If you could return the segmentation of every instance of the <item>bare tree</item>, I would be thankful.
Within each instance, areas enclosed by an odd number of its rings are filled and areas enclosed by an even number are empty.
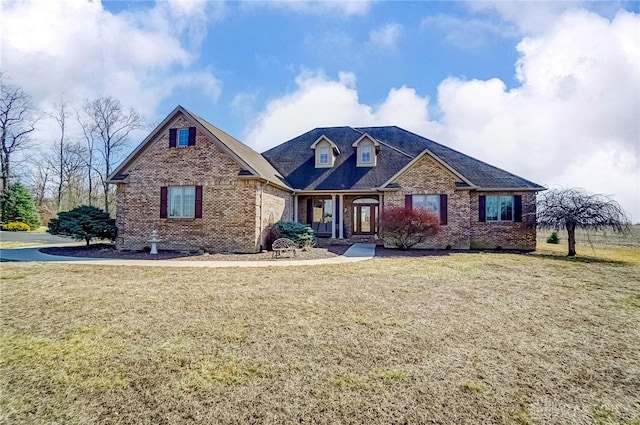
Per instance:
[[[60,134],[59,138],[54,145],[52,150],[52,154],[48,159],[52,169],[54,172],[57,179],[56,208],[59,212],[61,205],[65,180],[64,181],[68,149],[68,142],[66,133],[66,129],[68,114],[68,109],[67,104],[63,98],[61,98],[60,103],[56,105],[57,109],[54,113],[48,113],[48,116],[55,120],[60,130]]]
[[[86,144],[86,148],[82,157],[86,166],[87,174],[87,183],[88,192],[87,205],[92,206],[93,204],[93,186],[94,165],[95,145],[95,141],[93,127],[89,120],[82,116],[80,112],[76,111],[76,118],[82,130],[82,136]]]
[[[611,229],[616,232],[625,233],[630,230],[630,221],[622,207],[609,196],[598,194],[591,194],[579,188],[571,188],[569,189],[559,189],[542,192],[538,195],[536,219],[538,227],[557,230],[566,229],[568,236],[568,256],[576,256],[575,243],[575,232],[576,228],[595,230]]]
[[[50,187],[52,172],[49,162],[40,155],[32,155],[29,159],[29,169],[27,181],[33,195],[35,205],[44,224],[48,221],[51,217],[55,215],[55,204],[49,196]]]
[[[35,125],[38,120],[34,115],[30,97],[19,87],[6,81],[3,75],[0,72],[0,135],[1,139],[0,164],[1,192],[4,193],[8,186],[12,171],[12,156],[17,152],[27,147],[29,140],[29,134],[35,130]]]
[[[29,186],[31,187],[35,203],[38,208],[39,209],[43,208],[47,197],[47,193],[51,177],[51,168],[47,160],[43,160],[39,156],[30,159]]]
[[[138,112],[131,108],[127,113],[118,99],[111,97],[101,97],[84,103],[84,111],[87,118],[87,126],[85,130],[85,139],[95,141],[96,145],[93,146],[100,157],[101,162],[100,167],[93,166],[100,179],[103,187],[105,210],[109,212],[111,194],[109,185],[106,181],[116,163],[121,159],[120,155],[127,142],[131,132],[142,127],[142,119]]]

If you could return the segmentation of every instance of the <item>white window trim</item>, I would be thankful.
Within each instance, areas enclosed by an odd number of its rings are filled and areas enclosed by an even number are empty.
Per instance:
[[[485,195],[485,221],[492,223],[498,223],[502,222],[507,223],[514,222],[515,210],[515,201],[513,195]],[[501,214],[501,198],[511,198],[511,219],[502,219]],[[497,219],[490,219],[488,212],[489,202],[489,198],[497,198],[498,204],[498,210]]]
[[[195,218],[195,210],[196,186],[169,186],[167,192],[167,217],[174,219],[191,219]],[[193,189],[193,204],[191,208],[192,215],[184,215],[185,197],[185,189]],[[180,213],[177,215],[172,215],[173,191],[181,190],[180,200],[181,199]]]
[[[356,167],[375,167],[377,164],[377,155],[380,145],[378,141],[374,138],[365,133],[357,140],[351,146],[357,149],[356,154]],[[363,154],[364,146],[368,146],[369,150],[370,161],[363,161]]]
[[[315,160],[315,168],[332,168],[334,164],[335,160],[335,155],[333,147],[330,142],[326,140],[322,140],[314,146],[315,154],[314,152]],[[321,160],[323,151],[326,152],[326,162]]]

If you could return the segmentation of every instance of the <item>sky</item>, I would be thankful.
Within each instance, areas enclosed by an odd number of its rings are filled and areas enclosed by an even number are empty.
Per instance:
[[[51,111],[62,96],[74,106],[97,96],[113,96],[144,115],[147,126],[130,140],[129,152],[179,104],[261,152],[316,127],[397,125],[550,188],[576,187],[613,196],[636,222],[640,222],[640,2],[544,2],[350,1],[346,2],[166,0],[162,1],[0,0],[0,72],[29,93],[40,110]],[[33,140],[39,145],[51,144],[54,126],[44,120]]]

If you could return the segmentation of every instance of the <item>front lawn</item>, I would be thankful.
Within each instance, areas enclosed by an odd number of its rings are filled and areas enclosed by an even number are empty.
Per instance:
[[[0,424],[94,424],[337,423],[378,424],[640,424],[640,266],[626,260],[569,261],[552,255],[454,254],[421,258],[380,258],[355,264],[286,268],[234,269],[190,269],[3,263],[0,275]]]

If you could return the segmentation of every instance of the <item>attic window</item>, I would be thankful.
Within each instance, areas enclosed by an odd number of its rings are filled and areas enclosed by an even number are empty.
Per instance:
[[[356,148],[357,167],[372,167],[377,165],[377,154],[380,148],[380,145],[378,141],[367,134],[365,134],[352,144],[352,147]]]
[[[189,145],[189,129],[187,128],[179,128],[177,132],[177,147],[185,147]]]
[[[340,153],[338,147],[329,139],[323,135],[316,140],[311,146],[311,148],[314,152],[314,156],[315,168],[329,168],[333,167],[336,158]]]
[[[329,163],[329,147],[327,146],[320,146],[319,149],[319,164],[326,165],[330,164]]]
[[[169,132],[169,148],[181,147],[180,148],[191,146],[195,146],[196,136],[196,127],[189,127],[187,128],[171,128]]]
[[[368,144],[363,144],[361,150],[361,162],[364,163],[371,163],[371,144],[367,143]]]

